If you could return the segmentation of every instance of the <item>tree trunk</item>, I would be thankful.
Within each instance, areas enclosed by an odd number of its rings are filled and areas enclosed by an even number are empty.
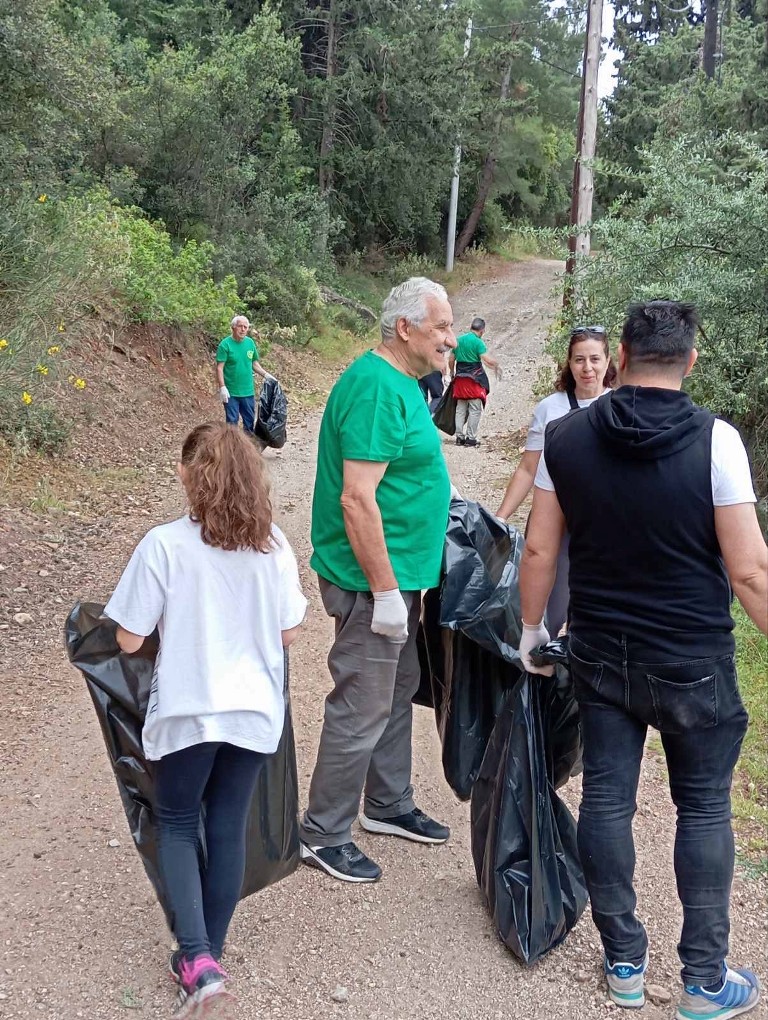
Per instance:
[[[320,193],[326,199],[333,187],[333,169],[330,157],[334,148],[335,134],[336,104],[333,94],[333,80],[337,73],[338,24],[337,17],[337,0],[329,0],[325,79],[326,83],[326,91],[323,114],[323,126],[319,154],[319,176],[318,180]]]
[[[714,78],[715,72],[718,29],[718,0],[707,0],[703,52],[703,69],[708,79]]]
[[[512,72],[512,61],[510,60],[502,81],[500,96],[501,108],[497,117],[491,142],[484,163],[475,201],[471,211],[463,226],[456,243],[455,252],[455,257],[460,258],[472,241],[493,185],[498,157],[497,150],[503,119],[503,105],[508,97]]]

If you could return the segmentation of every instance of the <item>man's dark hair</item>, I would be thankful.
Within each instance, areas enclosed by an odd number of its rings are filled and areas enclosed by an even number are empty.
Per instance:
[[[473,331],[484,331],[486,326],[485,320],[479,317],[474,317],[469,328]]]
[[[621,339],[630,366],[641,364],[663,367],[684,367],[694,346],[696,333],[699,328],[699,318],[695,306],[689,303],[667,300],[655,300],[647,302],[635,303],[629,306],[623,327]]]

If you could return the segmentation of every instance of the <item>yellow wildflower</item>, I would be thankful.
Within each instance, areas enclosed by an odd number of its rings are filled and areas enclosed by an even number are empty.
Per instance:
[[[0,350],[2,350],[8,347],[8,340],[4,338],[0,338]]]
[[[39,196],[37,201],[40,203],[45,203],[47,200],[48,196],[44,193]]]
[[[49,372],[48,367],[42,364],[38,363],[36,366],[36,371],[42,375],[47,376]]]
[[[86,387],[86,382],[84,379],[77,377],[74,382],[74,387],[79,390],[84,390]]]
[[[60,322],[58,325],[58,332],[64,332],[66,327],[65,326],[64,322]]]
[[[31,394],[26,391],[24,391],[21,398],[23,403],[26,405],[30,405],[33,400]]]
[[[47,348],[47,354],[52,356],[58,354],[60,351],[60,346],[56,345],[53,345]]]

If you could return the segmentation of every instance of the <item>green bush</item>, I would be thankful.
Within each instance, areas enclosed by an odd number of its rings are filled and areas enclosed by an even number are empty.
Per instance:
[[[36,451],[47,454],[61,452],[67,446],[71,433],[71,423],[51,406],[45,406],[17,404],[10,406],[0,406],[0,435],[12,446],[21,452]]]
[[[212,333],[219,333],[235,314],[245,309],[238,294],[237,282],[233,276],[227,276],[220,282],[215,282],[212,275],[212,265],[215,249],[210,242],[187,241],[175,252],[170,236],[161,223],[150,222],[137,210],[115,206],[113,212],[119,233],[128,241],[127,257],[116,285],[118,300],[129,316],[137,321],[199,328]]]

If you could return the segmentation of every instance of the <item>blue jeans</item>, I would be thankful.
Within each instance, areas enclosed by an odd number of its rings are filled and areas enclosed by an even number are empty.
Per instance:
[[[226,743],[209,742],[192,746],[161,758],[155,765],[156,810],[158,825],[158,863],[170,913],[172,930],[182,952],[188,956],[209,952],[217,959],[221,956],[225,937],[242,888],[245,866],[247,820],[257,778],[267,756]],[[201,806],[205,806],[205,856],[201,844]]]
[[[660,731],[668,768],[670,789],[677,811],[674,865],[684,920],[678,949],[684,982],[702,985],[717,983],[728,948],[730,893],[734,862],[730,796],[732,776],[748,721],[738,690],[733,654],[706,655],[707,639],[701,641],[702,656],[673,662],[650,646],[623,636],[574,630],[570,632],[570,661],[580,713],[584,745],[583,793],[578,826],[579,851],[591,900],[592,914],[610,962],[641,963],[649,940],[635,913],[636,899],[633,884],[635,857],[632,827],[644,743],[649,724]]]
[[[240,417],[242,417],[244,430],[249,433],[253,433],[255,410],[255,400],[254,396],[241,397],[231,396],[224,406],[226,423],[237,425]]]

